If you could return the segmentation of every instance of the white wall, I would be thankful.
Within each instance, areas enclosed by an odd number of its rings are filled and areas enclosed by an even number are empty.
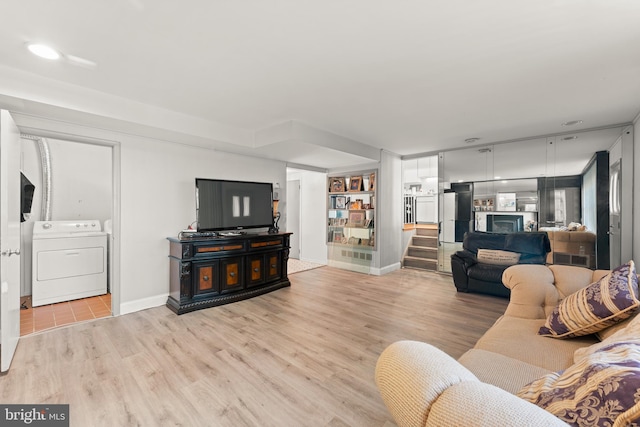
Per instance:
[[[294,172],[289,172],[286,180],[299,180],[300,184],[300,260],[323,264],[327,264],[326,223],[327,201],[326,189],[327,183],[327,174],[319,172],[296,169]]]
[[[382,150],[381,155],[377,194],[378,200],[376,209],[378,209],[376,218],[378,229],[377,243],[380,255],[380,272],[383,274],[401,268],[400,262],[403,254],[403,216],[402,165],[400,157]]]
[[[125,136],[122,140],[121,163],[122,178],[121,293],[123,314],[144,305],[139,302],[152,300],[164,303],[169,290],[168,236],[176,236],[178,232],[195,221],[195,206],[194,181],[195,177],[286,183],[286,168],[284,163],[152,140]],[[280,200],[286,200],[286,189],[280,188]],[[281,221],[281,227],[286,227],[284,216]]]
[[[51,204],[51,220],[98,219],[103,224],[106,219],[111,219],[112,197],[112,155],[110,147],[47,138],[50,150],[52,179]],[[31,221],[40,220],[42,188],[42,169],[40,163],[40,155],[36,141],[28,139],[22,139],[23,171],[36,187],[32,209]]]

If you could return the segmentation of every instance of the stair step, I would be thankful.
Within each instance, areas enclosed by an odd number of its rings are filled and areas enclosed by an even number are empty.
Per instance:
[[[425,236],[414,235],[412,238],[412,245],[415,246],[431,247],[436,248],[437,246],[437,241],[438,243],[437,237]]]
[[[438,252],[437,248],[433,247],[417,246],[408,246],[408,255],[413,257],[429,259],[437,259]]]
[[[416,228],[416,235],[421,236],[427,236],[437,238],[438,234],[438,232],[437,228]]]
[[[403,266],[406,267],[435,271],[437,270],[437,260],[432,260],[421,258],[414,257],[410,256],[406,256],[403,260]]]

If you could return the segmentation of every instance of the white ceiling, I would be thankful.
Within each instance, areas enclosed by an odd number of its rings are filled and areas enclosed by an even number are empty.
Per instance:
[[[560,123],[571,120],[584,120],[572,131],[632,122],[640,110],[640,3],[636,0],[597,1],[451,0],[409,0],[400,2],[376,0],[312,1],[290,0],[186,0],[115,0],[98,2],[79,0],[3,1],[0,31],[0,78],[19,75],[25,82],[45,78],[53,84],[66,84],[96,101],[104,94],[165,110],[204,124],[203,128],[218,129],[223,125],[254,136],[251,143],[224,140],[213,130],[198,136],[211,142],[223,140],[229,150],[249,151],[295,163],[321,167],[371,161],[371,156],[353,149],[340,161],[339,149],[326,138],[309,138],[310,132],[292,133],[264,144],[255,135],[285,123],[299,123],[341,138],[405,156],[464,146],[464,138],[480,137],[479,144],[568,131]],[[46,41],[67,56],[77,56],[97,63],[97,67],[82,67],[69,61],[51,62],[34,57],[23,47],[26,41]],[[62,106],[93,113],[88,102]],[[148,118],[142,114],[126,118],[141,123]],[[57,104],[50,98],[40,102]]]

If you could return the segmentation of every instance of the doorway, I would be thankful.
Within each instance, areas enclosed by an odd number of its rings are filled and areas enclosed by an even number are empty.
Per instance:
[[[46,131],[46,137],[38,135],[39,131],[21,134],[21,169],[36,186],[31,213],[21,227],[23,254],[21,261],[21,336],[31,333],[77,322],[119,314],[119,276],[113,273],[118,269],[118,236],[113,232],[119,224],[118,205],[119,171],[119,146],[118,142],[98,141],[81,137],[58,136]],[[51,221],[96,222],[105,240],[106,261],[101,264],[106,280],[106,292],[90,298],[72,297],[70,301],[63,300],[33,308],[32,304],[34,224],[45,219]],[[46,191],[43,179],[42,154],[38,144],[41,139],[47,143],[50,160],[48,166],[50,172],[48,214],[43,208],[43,195]]]
[[[286,230],[293,233],[291,237],[291,247],[290,258],[311,263],[327,265],[326,222],[327,190],[327,174],[322,171],[293,168],[287,167],[287,194],[284,208],[286,212]]]
[[[286,213],[287,217],[287,230],[293,232],[290,239],[290,253],[289,257],[295,259],[300,259],[300,180],[287,180],[287,201],[286,205],[287,211]]]

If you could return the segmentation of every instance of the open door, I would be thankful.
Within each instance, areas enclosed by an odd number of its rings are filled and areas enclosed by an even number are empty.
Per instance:
[[[8,111],[0,109],[0,339],[1,343],[0,358],[0,371],[4,372],[8,370],[12,361],[18,342],[20,334],[20,180],[20,133]]]

